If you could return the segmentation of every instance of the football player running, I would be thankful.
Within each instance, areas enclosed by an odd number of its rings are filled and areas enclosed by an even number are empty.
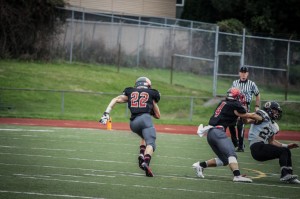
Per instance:
[[[232,125],[236,123],[238,117],[245,118],[259,119],[258,115],[252,113],[248,113],[239,100],[241,93],[238,88],[232,87],[227,92],[227,97],[219,103],[209,121],[209,126],[204,127],[200,125],[197,133],[202,137],[203,135],[207,133],[207,139],[208,143],[214,152],[217,156],[217,158],[213,158],[209,160],[195,163],[191,166],[196,170],[196,176],[204,178],[203,171],[205,168],[212,167],[224,166],[228,165],[233,173],[233,182],[244,182],[251,183],[252,181],[251,179],[241,175],[237,161],[237,157],[233,143],[227,137],[225,129],[230,125]]]
[[[130,122],[130,129],[135,133],[141,138],[140,145],[140,153],[138,157],[138,163],[140,168],[145,171],[146,176],[150,177],[154,176],[149,166],[151,159],[152,155],[156,148],[156,130],[153,124],[152,117],[159,119],[160,117],[160,113],[159,108],[157,104],[160,99],[160,93],[156,90],[151,88],[151,81],[146,77],[139,77],[136,81],[134,87],[129,87],[124,90],[122,95],[120,95],[112,99],[102,117],[99,122],[102,124],[106,124],[109,119],[109,115],[115,105],[119,103],[128,103],[128,107],[131,113]]]
[[[280,120],[282,114],[282,110],[279,104],[273,101],[269,101],[264,104],[263,110],[255,111],[260,116],[260,120],[256,120],[248,119],[244,121],[251,124],[248,137],[251,154],[254,159],[258,161],[264,161],[276,159],[279,159],[279,162],[281,173],[280,181],[287,183],[296,184],[300,184],[300,181],[296,178],[299,176],[293,174],[291,154],[290,148],[291,149],[299,147],[299,145],[295,143],[284,144],[279,142],[275,139],[275,135],[279,132],[279,127],[275,120]]]

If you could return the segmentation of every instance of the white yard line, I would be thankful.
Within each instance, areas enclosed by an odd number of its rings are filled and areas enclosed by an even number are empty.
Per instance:
[[[73,170],[78,170],[88,172],[94,172],[92,173],[98,172],[111,173],[115,174],[113,176],[126,176],[130,177],[135,176],[143,176],[144,178],[144,174],[140,173],[125,172],[108,170],[92,169],[79,168],[71,167],[62,167],[46,165],[34,165],[14,164],[0,163],[0,165],[11,166],[27,167],[48,168],[58,169]],[[222,176],[218,175],[219,178],[226,178],[226,180],[221,180],[205,179],[201,179],[194,177],[184,177],[177,174],[173,174],[175,175],[155,175],[155,177],[164,178],[181,179],[197,181],[212,181],[219,182],[228,183],[228,176]],[[250,183],[245,185],[248,185],[261,186],[262,188],[271,187],[283,188],[300,190],[300,186],[293,186],[286,184],[279,185],[275,184],[274,185],[270,184],[252,183]],[[52,175],[56,175],[54,174],[49,174],[46,176]],[[20,174],[15,174],[18,175],[22,175]],[[112,176],[113,175],[110,175],[108,176]]]
[[[16,128],[12,129],[0,129],[0,131],[11,131],[20,132],[24,131],[33,132],[54,132],[54,130],[50,130],[46,129],[45,130],[35,129],[37,130],[31,129],[25,129]]]
[[[0,193],[8,193],[12,194],[27,195],[31,195],[44,196],[57,197],[70,198],[74,198],[91,199],[105,199],[103,198],[90,197],[84,196],[69,195],[61,194],[50,194],[44,193],[30,192],[14,191],[4,190],[0,190]]]
[[[286,199],[284,198],[276,197],[272,196],[260,195],[253,195],[245,194],[233,193],[227,192],[227,193],[215,191],[198,190],[192,189],[183,189],[179,188],[161,187],[149,186],[137,185],[131,185],[119,183],[118,184],[112,183],[107,183],[91,181],[70,180],[66,180],[51,178],[45,178],[30,176],[24,176],[20,178],[27,179],[35,180],[50,181],[54,181],[72,183],[90,184],[101,185],[105,185],[121,187],[134,187],[151,189],[162,190],[168,190],[180,192],[186,192],[203,193],[215,195],[225,195],[233,197],[246,197],[259,198],[278,199]],[[251,186],[250,182],[248,185]],[[81,197],[79,196],[73,196],[76,197]],[[26,193],[30,193],[32,192],[28,192]],[[69,196],[71,195],[67,195],[65,196]],[[85,198],[85,196],[82,197]],[[86,197],[89,198],[91,197]]]

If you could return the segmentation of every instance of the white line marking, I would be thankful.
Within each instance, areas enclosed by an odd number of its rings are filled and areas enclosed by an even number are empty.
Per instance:
[[[186,192],[205,193],[211,194],[226,195],[236,196],[247,197],[251,197],[279,199],[283,199],[284,198],[280,198],[271,196],[261,196],[245,194],[230,193],[226,192],[228,193],[213,191],[205,191],[190,189],[173,188],[159,187],[150,186],[136,185],[121,184],[107,183],[98,182],[90,181],[87,182],[75,180],[67,180],[55,179],[39,178],[35,177],[31,176],[33,177],[21,177],[23,178],[36,180],[55,181],[63,182],[76,183],[88,184],[107,185],[114,186],[131,187],[135,187],[151,189],[156,189],[176,191],[182,192],[180,191]],[[251,183],[247,184],[250,185],[250,184]]]
[[[103,175],[89,174],[83,174],[86,176],[100,177],[104,177],[115,178],[116,176]]]
[[[57,169],[76,170],[94,172],[98,172],[113,173],[116,175],[129,176],[127,177],[138,176],[143,176],[144,178],[144,174],[138,173],[122,172],[118,171],[114,171],[95,169],[76,168],[70,167],[61,167],[57,166],[41,165],[32,165],[14,164],[0,163],[0,165],[12,166],[29,167],[48,168]],[[173,175],[156,175],[156,177],[165,178],[175,178],[188,180],[199,181],[212,181],[219,182],[228,183],[228,180],[221,180],[205,179],[201,179],[194,177],[190,176],[184,177],[181,175],[180,177],[177,173]],[[296,189],[300,189],[300,187],[291,186],[288,184],[284,184],[280,185],[272,184],[274,185],[268,184],[254,183],[250,183],[246,185],[250,185],[265,187],[275,187],[279,188]],[[220,178],[222,177],[227,178],[226,176],[222,176],[218,175],[219,179]]]
[[[29,192],[13,191],[4,190],[0,190],[0,193],[7,193],[14,194],[31,195],[45,196],[56,197],[60,197],[75,198],[92,199],[105,199],[103,198],[90,197],[84,196],[69,195],[61,194],[49,194],[45,193]]]
[[[0,129],[0,131],[14,131],[18,132],[21,131],[36,132],[54,132],[54,130],[39,130],[25,129]]]

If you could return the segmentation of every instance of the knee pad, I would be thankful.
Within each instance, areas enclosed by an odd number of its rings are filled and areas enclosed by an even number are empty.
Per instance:
[[[152,146],[153,150],[153,152],[154,152],[156,148],[156,144],[151,142],[152,143],[148,143],[146,144]]]
[[[232,156],[231,155],[228,159],[229,164],[232,163],[238,163],[236,157]]]
[[[215,158],[217,168],[219,166],[224,166],[224,164],[222,160],[218,158]]]

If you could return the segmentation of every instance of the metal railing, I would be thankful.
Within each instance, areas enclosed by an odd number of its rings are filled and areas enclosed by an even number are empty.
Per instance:
[[[39,115],[49,116],[49,111],[53,115],[59,116],[77,114],[81,114],[90,117],[101,114],[103,113],[101,111],[105,110],[112,97],[119,95],[119,93],[105,92],[78,91],[64,90],[35,89],[29,88],[0,88],[0,111],[0,115],[12,116],[19,114],[22,116],[27,114],[29,116],[34,114]],[[164,107],[164,103],[180,103],[185,104],[184,112],[178,111],[182,114],[177,118],[192,121],[196,110],[196,100],[208,100],[208,97],[182,96],[176,96],[167,95],[163,96],[160,105],[160,109],[170,114],[174,114]],[[127,104],[126,104],[117,110],[117,117],[128,117],[130,116]],[[80,104],[81,105],[76,107],[76,104]],[[85,106],[81,104],[87,104]]]

